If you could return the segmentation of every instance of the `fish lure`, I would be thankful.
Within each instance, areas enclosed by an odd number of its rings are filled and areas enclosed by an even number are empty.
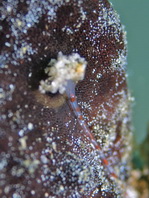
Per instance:
[[[88,126],[84,119],[81,111],[77,101],[77,97],[75,93],[75,87],[79,80],[83,80],[87,63],[84,58],[80,57],[80,55],[76,53],[72,54],[73,55],[66,56],[64,55],[60,52],[58,55],[58,60],[52,59],[49,64],[49,65],[50,66],[45,69],[45,73],[47,73],[49,77],[44,81],[42,80],[40,83],[39,90],[43,93],[49,92],[53,93],[60,92],[58,93],[63,94],[65,93],[67,97],[68,103],[76,118],[84,133],[91,143],[93,149],[97,151],[98,152],[102,162],[105,167],[107,168],[108,172],[112,177],[117,178],[117,176],[114,171],[112,167],[110,166],[108,161],[105,156],[100,146],[95,139],[94,136]]]

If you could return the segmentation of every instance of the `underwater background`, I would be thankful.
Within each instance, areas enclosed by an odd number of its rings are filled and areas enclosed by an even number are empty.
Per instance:
[[[133,162],[134,168],[141,169],[145,166],[148,166],[149,162],[149,0],[110,0],[116,10],[120,16],[121,21],[125,26],[127,32],[128,48],[128,56],[127,60],[128,62],[127,66],[128,80],[129,87],[131,94],[135,99],[132,105],[132,109],[134,141]]]

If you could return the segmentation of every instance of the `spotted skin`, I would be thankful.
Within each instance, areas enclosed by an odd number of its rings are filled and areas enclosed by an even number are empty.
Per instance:
[[[115,173],[113,169],[109,164],[109,163],[101,149],[100,145],[99,145],[95,139],[94,135],[91,132],[84,119],[78,104],[77,102],[77,98],[75,92],[75,87],[76,83],[75,83],[71,80],[69,80],[67,84],[66,90],[66,94],[68,99],[69,105],[78,121],[83,130],[83,131],[91,143],[92,146],[94,150],[97,150],[104,166],[107,168],[108,172],[109,173],[111,177],[118,178],[118,177]]]
[[[65,55],[69,55],[73,53],[77,53],[87,61],[87,66],[84,80],[77,83],[77,96],[84,119],[96,138],[97,142],[101,142],[102,149],[110,166],[112,165],[122,183],[127,184],[127,178],[130,174],[130,161],[131,139],[129,106],[130,98],[128,94],[125,74],[126,44],[127,44],[124,30],[120,23],[119,17],[112,7],[108,0],[96,0],[92,1],[84,0],[44,0],[40,1],[26,0],[10,0],[8,1],[2,0],[0,4],[1,15],[0,20],[0,52],[0,63],[1,67],[0,72],[0,145],[0,160],[2,160],[0,171],[0,198],[10,198],[14,197],[29,198],[67,198],[90,198],[88,197],[105,198],[126,197],[124,194],[125,188],[120,187],[119,180],[112,180],[105,166],[101,165],[101,158],[97,151],[89,152],[91,145],[91,141],[86,141],[87,137],[79,124],[78,120],[66,102],[64,95],[58,94],[44,94],[40,93],[39,88],[40,81],[45,79],[45,69],[52,58],[56,58],[60,51]],[[26,149],[21,144],[23,136],[26,143]],[[81,141],[83,142],[83,146],[77,144]],[[87,121],[85,115],[89,116]],[[31,123],[33,127],[28,127]],[[31,171],[34,166],[34,172]]]

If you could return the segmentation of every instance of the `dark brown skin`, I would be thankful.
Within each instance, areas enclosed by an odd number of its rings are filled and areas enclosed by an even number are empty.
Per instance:
[[[100,197],[124,197],[122,184],[125,185],[129,167],[130,137],[131,135],[129,127],[130,123],[129,106],[129,99],[124,67],[126,52],[125,33],[114,10],[111,7],[107,0],[100,1],[96,0],[91,1],[85,0],[83,2],[79,0],[61,1],[58,5],[49,3],[53,1],[43,0],[34,3],[23,1],[8,3],[1,1],[2,15],[0,22],[0,44],[1,48],[0,65],[0,158],[0,198],[17,198],[29,198],[33,197],[40,198],[54,197],[58,198],[65,197],[75,198]],[[60,51],[66,55],[76,52],[86,59],[88,63],[84,80],[79,82],[76,87],[76,93],[79,105],[86,121],[91,131],[100,145],[111,166],[115,169],[119,179],[112,179],[105,166],[103,166],[101,159],[92,148],[90,142],[82,131],[81,133],[81,128],[68,104],[67,99],[65,95],[55,94],[41,94],[38,88],[41,80],[46,78],[44,71],[51,58],[56,58]]]

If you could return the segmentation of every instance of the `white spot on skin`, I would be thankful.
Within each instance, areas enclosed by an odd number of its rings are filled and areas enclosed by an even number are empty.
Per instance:
[[[20,137],[19,141],[21,145],[20,148],[21,150],[25,150],[27,147],[27,142],[26,144],[27,136],[25,136],[21,138]]]
[[[5,159],[1,159],[0,162],[0,171],[4,169],[3,168],[7,165],[7,160]]]
[[[27,159],[23,161],[23,167],[24,165],[27,169],[28,168],[29,173],[32,174],[33,174],[40,163],[40,161],[36,159],[35,160]]]
[[[52,147],[54,151],[57,151],[56,143],[54,142],[52,142]]]
[[[45,198],[48,198],[49,196],[49,194],[47,192],[44,194]]]
[[[7,12],[11,12],[12,11],[12,7],[11,6],[7,6],[6,10],[7,8]]]
[[[21,198],[21,196],[19,194],[15,193],[13,194],[13,198]]]
[[[32,195],[35,195],[35,191],[33,189],[31,192]]]
[[[60,192],[63,192],[65,190],[64,187],[65,186],[60,185],[60,189],[59,187]]]
[[[10,84],[9,87],[11,90],[12,91],[14,91],[15,87],[13,84]]]
[[[42,163],[46,164],[46,162],[47,164],[49,160],[48,160],[46,156],[42,155],[41,154],[41,159]]]
[[[32,123],[28,123],[28,127],[26,127],[30,130],[32,130],[34,127]]]
[[[29,77],[33,76],[32,75],[31,71],[28,76]]]
[[[11,45],[11,44],[7,42],[6,41],[5,46],[10,47]]]
[[[19,136],[23,136],[24,134],[24,130],[23,129],[18,132]]]

